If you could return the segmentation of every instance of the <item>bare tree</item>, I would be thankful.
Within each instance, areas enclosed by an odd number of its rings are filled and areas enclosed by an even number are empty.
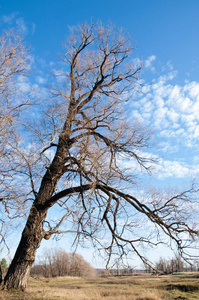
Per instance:
[[[156,270],[161,274],[170,274],[176,272],[182,272],[184,269],[184,267],[182,259],[180,257],[176,257],[168,260],[161,258],[159,260],[156,264]]]
[[[31,274],[34,275],[42,275],[46,277],[65,276],[72,276],[91,277],[89,278],[94,277],[96,276],[96,272],[94,268],[88,263],[85,261],[81,255],[74,253],[67,253],[63,250],[55,249],[50,249],[46,251],[45,250],[43,257],[45,257],[41,260],[40,265],[35,265],[31,270]]]
[[[69,269],[70,271],[70,261],[69,256],[66,252],[61,250],[50,249],[44,252],[44,260],[43,258],[41,262],[42,268],[42,272],[45,277],[65,276],[70,274]]]
[[[25,173],[29,176],[33,203],[20,242],[3,283],[6,288],[26,288],[28,275],[35,258],[35,253],[43,238],[48,239],[54,234],[64,233],[75,234],[75,244],[90,239],[94,246],[105,250],[109,264],[111,255],[117,254],[120,258],[132,252],[138,255],[143,262],[147,261],[140,247],[145,244],[154,246],[166,240],[161,240],[161,232],[176,243],[178,250],[183,254],[188,240],[194,238],[198,233],[188,218],[188,210],[191,206],[192,189],[183,192],[176,195],[154,195],[140,200],[134,193],[134,186],[137,175],[133,171],[136,163],[141,169],[149,170],[151,161],[144,153],[150,139],[150,134],[139,124],[128,119],[128,103],[132,100],[138,85],[138,77],[141,66],[130,58],[132,47],[129,40],[122,31],[115,32],[111,26],[105,28],[100,24],[85,24],[73,30],[72,34],[66,42],[62,59],[63,69],[59,71],[58,83],[53,87],[51,105],[46,108],[42,126],[43,132],[35,129],[39,149],[43,148],[33,163],[25,165],[30,170]],[[53,224],[47,218],[47,212],[55,207],[60,207],[61,216],[58,222]],[[124,167],[127,160],[132,164],[131,170]],[[42,170],[42,179],[38,175],[38,170]],[[49,155],[49,151],[54,154],[52,160]],[[190,205],[186,206],[188,200]]]
[[[16,88],[18,75],[23,75],[27,70],[27,54],[26,50],[24,46],[22,37],[12,30],[5,32],[0,38],[0,103],[0,137],[1,141],[0,146],[0,153],[1,157],[8,152],[7,141],[8,140],[7,135],[9,136],[16,129],[14,125],[18,118],[20,110],[27,102],[22,101],[17,94],[20,91]]]
[[[8,232],[8,219],[12,219],[24,213],[19,200],[20,196],[20,187],[16,188],[16,175],[18,170],[21,166],[19,159],[18,151],[16,151],[16,144],[20,142],[19,128],[21,113],[28,104],[29,106],[29,100],[20,90],[19,83],[19,79],[23,79],[23,77],[26,73],[28,69],[28,57],[26,49],[24,45],[23,39],[18,33],[13,30],[9,30],[4,32],[0,37],[0,228],[1,226],[0,235],[0,244],[6,244],[5,236]],[[6,225],[6,231],[5,228],[5,223]]]

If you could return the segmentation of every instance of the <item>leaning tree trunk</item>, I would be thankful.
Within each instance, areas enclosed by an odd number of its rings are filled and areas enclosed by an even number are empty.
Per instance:
[[[60,135],[56,153],[54,158],[51,164],[47,170],[42,180],[40,188],[32,207],[18,247],[15,255],[9,268],[4,280],[4,287],[8,289],[20,289],[24,290],[27,286],[27,282],[30,270],[34,262],[35,258],[36,251],[40,244],[45,234],[43,227],[44,222],[47,214],[48,209],[52,206],[49,202],[55,190],[56,185],[63,173],[65,159],[68,157],[68,143],[70,134],[71,126],[71,122],[70,120],[74,118],[74,114],[73,110],[69,106],[69,112],[64,127],[62,134]]]
[[[30,271],[35,259],[35,254],[37,249],[40,244],[43,237],[43,225],[46,216],[47,210],[43,211],[39,211],[33,204],[26,225],[22,234],[21,240],[18,247],[14,257],[10,266],[4,280],[4,287],[8,289],[18,289],[25,290],[27,283],[28,278]]]
[[[63,153],[67,156],[67,151],[64,152],[63,148],[58,147],[56,154],[49,168],[46,172],[42,180],[40,188],[35,200],[33,204],[22,235],[21,240],[18,247],[14,257],[10,266],[4,280],[4,287],[8,289],[19,289],[23,290],[27,287],[27,282],[30,270],[34,262],[35,258],[36,251],[40,244],[45,234],[43,226],[48,210],[51,205],[47,204],[54,192],[57,183],[62,174],[63,162]]]

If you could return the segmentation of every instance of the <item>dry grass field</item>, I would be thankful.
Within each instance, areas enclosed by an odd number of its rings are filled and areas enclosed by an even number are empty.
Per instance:
[[[174,275],[154,276],[155,275],[140,274],[131,276],[111,277],[92,279],[87,279],[72,277],[64,277],[48,279],[40,278],[42,279],[31,278],[28,285],[26,292],[4,291],[0,291],[0,299],[11,300],[9,299],[31,300],[35,299],[39,300],[44,299],[49,300],[53,299],[74,300],[86,300],[90,299],[95,300],[99,299],[114,300],[121,300],[125,299],[130,300],[158,300],[163,299],[167,300],[174,299],[199,299],[199,273],[182,273]]]

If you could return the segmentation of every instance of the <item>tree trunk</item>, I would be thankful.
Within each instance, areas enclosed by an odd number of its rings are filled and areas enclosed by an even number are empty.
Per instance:
[[[64,159],[68,157],[68,143],[69,139],[67,134],[65,133],[70,132],[71,122],[69,122],[74,113],[70,111],[69,116],[66,121],[62,134],[65,137],[60,137],[56,153],[54,158],[51,164],[47,170],[41,182],[40,188],[32,207],[18,247],[14,257],[6,275],[4,281],[4,287],[8,289],[18,289],[25,290],[30,270],[34,262],[35,258],[36,251],[40,244],[45,234],[43,227],[47,212],[49,207],[54,204],[49,204],[49,201],[55,190],[56,185],[60,178],[63,174],[64,163]]]
[[[0,286],[2,282],[2,269],[0,264]]]
[[[18,289],[25,290],[30,270],[34,262],[35,258],[36,251],[40,244],[45,234],[43,227],[44,222],[49,208],[48,202],[52,195],[55,189],[57,183],[62,174],[61,171],[62,160],[61,159],[58,152],[49,168],[46,172],[42,180],[41,184],[40,189],[33,204],[22,235],[21,240],[18,247],[14,257],[10,266],[4,280],[4,288],[11,289]]]
[[[34,204],[33,204],[25,227],[18,247],[14,257],[10,266],[4,280],[4,287],[8,289],[12,289],[10,288],[25,290],[27,283],[28,278],[30,271],[35,259],[35,254],[37,249],[40,244],[44,234],[43,228],[43,224],[46,218],[47,210],[43,211],[36,208]]]

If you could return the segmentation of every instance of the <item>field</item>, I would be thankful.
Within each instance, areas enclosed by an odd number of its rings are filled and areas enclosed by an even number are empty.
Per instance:
[[[140,274],[129,276],[124,276],[110,277],[91,279],[86,279],[74,277],[62,277],[49,279],[43,278],[40,279],[36,278],[30,278],[26,292],[4,291],[0,291],[0,299],[11,300],[9,299],[31,300],[35,299],[39,300],[44,299],[48,300],[52,299],[75,300],[85,300],[90,299],[95,300],[99,299],[114,300],[121,300],[125,299],[130,300],[154,300],[167,299],[165,300],[178,299],[199,299],[199,273],[178,273],[180,274],[170,275],[156,276],[148,274]]]

